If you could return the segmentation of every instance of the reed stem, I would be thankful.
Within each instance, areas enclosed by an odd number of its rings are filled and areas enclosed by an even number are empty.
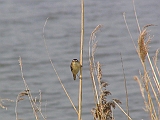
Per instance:
[[[79,109],[78,120],[81,120],[82,108],[82,72],[83,58],[83,48],[84,34],[84,0],[81,0],[81,31],[80,46],[80,63],[81,67],[80,70],[79,85]]]

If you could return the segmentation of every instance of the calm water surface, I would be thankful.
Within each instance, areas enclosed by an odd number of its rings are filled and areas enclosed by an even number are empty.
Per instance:
[[[61,87],[48,59],[43,40],[42,33],[42,28],[47,17],[49,17],[45,30],[45,36],[51,58],[62,81],[73,101],[76,106],[78,102],[78,81],[73,81],[69,66],[72,59],[75,58],[79,58],[80,23],[80,1],[76,0],[53,0],[55,1],[47,0],[29,0],[25,1],[19,0],[0,0],[0,75],[0,98],[7,98],[15,101],[18,94],[25,89],[21,75],[18,60],[20,55],[22,57],[24,77],[32,93],[33,97],[38,97],[40,89],[42,93],[42,111],[48,120],[73,120],[77,119],[77,116]],[[142,70],[141,65],[132,42],[127,31],[123,18],[123,12],[125,12],[127,21],[134,40],[136,43],[138,36],[138,32],[131,0],[117,0],[113,1],[107,0],[85,0],[85,35],[84,40],[83,87],[83,111],[82,116],[83,120],[92,120],[92,116],[90,111],[94,106],[92,90],[92,85],[90,79],[88,61],[88,44],[91,32],[98,24],[102,24],[103,26],[100,32],[99,31],[96,38],[98,41],[98,48],[94,59],[102,64],[103,80],[108,82],[110,84],[107,89],[111,91],[112,95],[111,98],[116,98],[123,102],[122,106],[125,110],[125,95],[123,75],[121,61],[120,52],[121,52],[123,59],[125,74],[127,81],[129,100],[130,116],[134,119],[139,120],[141,119],[148,120],[148,115],[143,111],[144,106],[139,89],[138,84],[133,79],[133,75],[139,75],[139,70]],[[150,54],[152,58],[156,50],[160,45],[160,26],[160,2],[156,0],[149,1],[135,0],[136,8],[139,21],[141,27],[147,24],[154,24],[159,26],[149,28],[150,34],[154,36],[150,46]],[[18,107],[19,119],[27,120],[31,120],[35,119],[33,115],[31,107],[26,96],[24,101],[19,102]],[[0,109],[1,120],[15,120],[15,102],[5,102],[3,103],[9,110]],[[125,115],[117,108],[114,111],[115,119],[122,120],[126,119]]]

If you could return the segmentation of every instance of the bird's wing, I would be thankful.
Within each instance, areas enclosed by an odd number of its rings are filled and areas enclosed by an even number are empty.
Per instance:
[[[71,72],[73,70],[72,66],[72,62],[70,66]]]

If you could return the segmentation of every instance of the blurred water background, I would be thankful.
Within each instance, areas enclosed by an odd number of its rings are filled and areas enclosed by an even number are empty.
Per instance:
[[[73,120],[77,119],[77,115],[73,109],[60,84],[52,68],[47,55],[42,35],[44,22],[48,16],[49,18],[45,30],[45,36],[48,47],[48,49],[56,69],[64,85],[76,106],[78,103],[78,80],[74,81],[73,80],[70,70],[70,63],[73,58],[79,58],[80,24],[80,0],[1,0],[0,3],[0,79],[0,98],[7,98],[15,101],[18,94],[25,89],[21,75],[18,60],[20,55],[22,57],[24,77],[32,93],[33,97],[38,97],[40,89],[42,93],[42,111],[45,116],[47,116],[47,120]],[[125,25],[123,18],[124,11],[132,35],[135,42],[137,42],[138,34],[139,34],[133,10],[132,0],[85,0],[85,28],[84,47],[83,80],[83,99],[82,120],[92,120],[91,109],[95,106],[94,103],[92,88],[89,71],[88,56],[88,44],[90,39],[90,35],[94,28],[99,24],[103,25],[101,31],[97,33],[98,47],[95,57],[95,61],[99,61],[102,65],[103,76],[103,80],[111,84],[106,88],[112,92],[111,98],[117,98],[122,102],[122,106],[125,110],[125,93],[122,66],[120,52],[123,58],[125,76],[127,81],[130,115],[133,119],[140,120],[142,119],[149,120],[147,113],[143,111],[144,106],[138,84],[133,80],[133,76],[139,75],[139,70],[143,70],[136,52]],[[141,27],[145,26],[147,24],[154,24],[159,26],[149,27],[149,31],[152,37],[154,35],[150,44],[150,56],[153,57],[156,50],[160,45],[160,1],[156,0],[149,1],[139,0],[135,0],[138,19]],[[18,107],[19,119],[27,120],[31,120],[35,119],[28,99],[25,96],[25,100],[19,102]],[[8,108],[7,110],[0,108],[0,112],[1,120],[15,120],[15,102],[6,102],[2,103]],[[122,120],[126,119],[126,117],[118,107],[114,110],[114,115],[115,119]]]

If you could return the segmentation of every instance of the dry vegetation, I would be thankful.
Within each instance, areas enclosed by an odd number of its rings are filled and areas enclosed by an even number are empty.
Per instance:
[[[145,111],[149,114],[150,120],[159,120],[160,118],[160,100],[159,102],[160,94],[160,82],[158,78],[160,78],[160,74],[157,63],[159,48],[156,52],[154,57],[152,61],[151,62],[150,57],[148,53],[149,49],[148,45],[150,44],[151,38],[147,31],[148,26],[153,26],[152,24],[150,25],[146,25],[140,33],[138,40],[138,47],[135,47],[138,55],[142,64],[143,69],[143,73],[140,72],[140,77],[136,76],[134,78],[138,83],[140,87],[141,94],[144,101],[145,109]],[[98,25],[93,31],[91,35],[91,39],[89,43],[89,55],[90,71],[91,79],[93,87],[94,99],[95,103],[95,107],[92,111],[93,116],[95,120],[112,120],[114,115],[112,113],[112,109],[110,108],[115,108],[115,104],[122,110],[127,117],[127,118],[131,120],[133,119],[129,116],[129,112],[126,113],[117,103],[122,103],[117,99],[113,99],[113,101],[107,101],[107,96],[111,94],[110,91],[105,90],[107,85],[109,84],[103,81],[102,80],[102,72],[100,63],[95,64],[94,57],[97,45],[97,41],[94,39],[96,38],[95,34],[99,29],[102,25]],[[146,66],[146,62],[147,60],[150,66],[148,66]],[[96,86],[96,81],[98,82],[98,86]],[[149,76],[150,73],[153,76]],[[97,79],[95,77],[96,75]],[[128,95],[125,96],[128,97]],[[148,67],[148,71],[147,68],[147,67]]]
[[[160,104],[159,100],[160,96],[160,72],[158,68],[157,61],[159,50],[156,51],[155,56],[152,61],[148,53],[149,47],[148,48],[149,43],[151,40],[151,38],[148,33],[147,28],[150,26],[154,26],[152,25],[147,25],[143,28],[142,32],[139,27],[140,33],[138,40],[138,47],[135,47],[138,55],[142,64],[143,70],[143,72],[140,72],[140,76],[135,76],[134,79],[139,85],[141,94],[144,101],[145,109],[148,114],[149,114],[150,120],[159,120],[160,118]],[[91,110],[93,117],[94,120],[112,120],[114,119],[114,115],[111,108],[115,108],[116,105],[123,111],[127,118],[127,119],[132,120],[131,116],[130,118],[128,111],[127,113],[118,105],[121,104],[120,100],[116,99],[111,99],[113,100],[109,101],[106,99],[110,94],[111,96],[111,92],[107,90],[108,83],[102,80],[102,71],[100,62],[95,62],[94,57],[95,52],[96,50],[97,42],[95,38],[96,38],[96,33],[101,27],[101,25],[98,25],[93,31],[90,38],[89,45],[89,59],[90,73],[94,98],[93,98],[95,105],[95,107]],[[40,116],[45,120],[48,118],[44,116],[41,111],[41,91],[40,93],[38,102],[35,98],[33,98],[28,86],[23,76],[22,63],[21,57],[19,60],[21,71],[22,78],[25,86],[25,90],[19,93],[16,100],[15,115],[16,113],[16,120],[19,120],[18,115],[18,103],[24,100],[24,96],[28,96],[28,98],[32,107],[33,113],[35,117],[36,120],[39,120]],[[54,70],[63,89],[71,103],[77,115],[79,120],[81,120],[81,107],[79,106],[80,110],[78,111],[73,103],[64,86],[56,70],[50,57],[45,38],[43,35],[46,49],[49,59]],[[7,108],[1,104],[3,99],[1,99],[0,106],[2,108]],[[148,62],[150,66],[146,66],[146,62]],[[80,92],[80,100],[81,98],[82,94]],[[79,105],[83,106],[80,101],[79,99],[80,103]],[[44,26],[46,25],[48,18],[47,19]],[[83,39],[83,35],[82,34],[81,40]],[[5,100],[10,101],[12,100],[5,99]],[[137,24],[139,26],[138,21]],[[127,26],[128,32],[129,30]],[[44,34],[44,30],[43,28],[43,32]],[[81,16],[84,17],[84,15]],[[84,18],[81,19],[84,20]]]
[[[158,51],[157,49],[155,56],[152,61],[151,61],[150,57],[148,53],[149,47],[148,47],[150,40],[151,42],[151,37],[149,36],[147,31],[147,27],[152,26],[150,25],[146,25],[140,33],[138,40],[138,45],[137,52],[141,61],[143,68],[143,73],[140,73],[140,77],[136,76],[134,78],[138,83],[139,84],[141,93],[144,101],[145,109],[148,113],[151,120],[159,120],[160,108],[160,100],[159,102],[160,94],[160,81],[157,79],[160,78],[160,73],[158,69],[157,62],[157,57],[159,49]],[[146,67],[146,62],[147,60],[150,66],[147,66]],[[150,76],[149,77],[150,71],[152,76]],[[154,66],[153,64],[154,62]],[[146,68],[148,67],[148,69]],[[151,72],[150,70],[151,68]]]
[[[93,31],[91,34],[90,40],[89,43],[89,56],[90,70],[90,74],[92,83],[92,87],[94,96],[95,108],[94,108],[91,110],[93,117],[94,120],[112,120],[114,119],[112,111],[112,108],[115,108],[115,102],[118,103],[122,103],[117,99],[113,99],[112,101],[108,101],[107,98],[108,95],[111,95],[111,92],[107,90],[108,83],[104,81],[102,81],[102,71],[100,62],[95,63],[94,59],[94,55],[96,50],[98,40],[97,42],[96,39],[96,35],[95,35],[97,31],[101,28],[101,25],[98,25]]]

